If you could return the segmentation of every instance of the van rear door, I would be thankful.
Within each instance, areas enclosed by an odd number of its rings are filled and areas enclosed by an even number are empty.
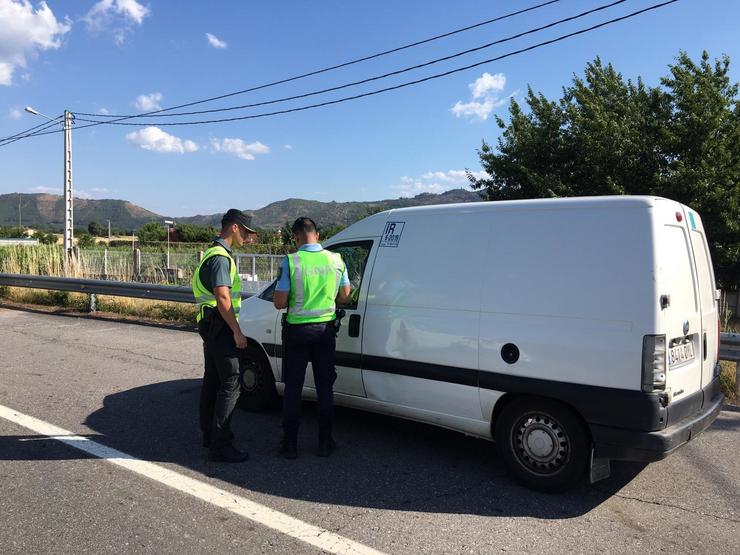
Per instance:
[[[712,264],[702,222],[698,214],[685,206],[683,208],[690,238],[698,285],[701,320],[701,331],[700,342],[701,352],[696,355],[701,359],[702,373],[701,384],[704,388],[712,381],[714,370],[718,360],[718,308],[715,282]]]
[[[656,249],[657,271],[657,284],[661,305],[659,312],[659,328],[666,337],[667,359],[666,388],[670,390],[678,401],[700,390],[702,385],[702,370],[701,359],[702,327],[698,287],[688,228],[681,205],[671,201],[658,203],[659,212],[658,223],[660,237]]]

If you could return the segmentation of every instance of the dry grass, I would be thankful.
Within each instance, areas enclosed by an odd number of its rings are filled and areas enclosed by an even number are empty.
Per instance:
[[[191,304],[157,301],[123,297],[101,296],[96,296],[96,307],[99,312],[112,313],[152,321],[162,321],[187,324],[195,322],[195,305]],[[88,294],[9,287],[0,287],[0,297],[24,305],[53,306],[77,312],[87,312],[89,304]]]

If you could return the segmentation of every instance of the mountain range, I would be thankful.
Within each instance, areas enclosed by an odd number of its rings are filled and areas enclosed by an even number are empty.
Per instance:
[[[423,193],[414,197],[361,202],[324,202],[292,198],[275,202],[256,210],[244,209],[252,218],[253,228],[276,229],[300,216],[309,216],[322,226],[348,225],[372,213],[395,208],[416,206],[481,201],[482,197],[476,192],[463,189],[455,189],[439,194]],[[0,195],[0,226],[17,226],[19,222],[19,204],[21,225],[61,231],[64,220],[64,202],[61,196],[42,193],[34,194],[12,193]],[[106,226],[109,219],[113,228],[131,230],[151,221],[160,221],[171,218],[151,211],[124,200],[103,199],[99,200],[74,198],[75,228],[87,227],[92,220]],[[177,223],[219,226],[222,213],[174,218]]]

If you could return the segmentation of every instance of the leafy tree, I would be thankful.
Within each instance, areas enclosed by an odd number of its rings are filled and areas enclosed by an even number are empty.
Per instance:
[[[81,248],[89,248],[95,246],[96,241],[94,236],[87,232],[83,232],[76,235],[77,245]]]
[[[165,241],[167,238],[167,232],[165,227],[159,223],[155,221],[144,224],[138,231],[138,237],[140,241],[148,242]]]
[[[107,236],[107,230],[99,223],[95,221],[91,221],[88,225],[87,229],[89,234],[100,237]]]
[[[218,235],[218,231],[215,227],[209,226],[203,226],[192,224],[179,224],[177,227],[181,241],[186,242],[203,242],[203,243],[212,241],[215,236]]]
[[[291,227],[293,227],[291,223],[286,221],[280,229],[280,233],[281,239],[282,244],[288,246],[294,246],[294,239]]]
[[[575,77],[560,99],[552,101],[529,89],[525,100],[528,110],[524,110],[516,100],[511,100],[508,123],[497,117],[497,124],[503,131],[494,148],[484,141],[478,153],[483,167],[490,177],[477,179],[468,173],[473,188],[484,190],[489,200],[620,194],[643,194],[664,196],[691,206],[703,216],[719,282],[732,287],[740,281],[740,113],[739,85],[729,82],[729,57],[710,62],[707,52],[697,64],[682,51],[659,87],[648,87],[640,80],[626,80],[609,64],[605,66],[598,58],[586,66],[583,77]]]

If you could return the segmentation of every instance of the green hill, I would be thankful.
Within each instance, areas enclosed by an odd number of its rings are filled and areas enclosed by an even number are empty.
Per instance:
[[[300,199],[288,199],[272,203],[258,210],[244,210],[251,215],[253,226],[269,229],[278,229],[286,222],[305,215],[312,218],[323,227],[338,225],[347,225],[364,217],[370,213],[401,207],[480,201],[479,193],[461,189],[457,189],[440,194],[423,193],[415,197],[363,202],[324,202]],[[64,200],[60,195],[11,193],[0,195],[0,226],[18,226],[18,210],[20,197],[22,225],[57,230],[63,229]],[[152,220],[160,221],[167,218],[126,201],[109,199],[95,200],[75,198],[74,203],[75,228],[86,227],[92,220],[104,225],[110,220],[112,228],[123,229],[135,229]],[[175,218],[177,223],[219,226],[222,213]]]
[[[22,225],[26,226],[60,230],[64,227],[64,201],[62,195],[38,194],[11,194],[0,195],[0,226],[17,226],[19,219],[19,196]],[[134,229],[154,219],[161,219],[160,215],[123,200],[93,200],[74,198],[74,224],[76,228],[85,227],[93,220],[105,225],[109,219],[112,227],[124,229]]]

